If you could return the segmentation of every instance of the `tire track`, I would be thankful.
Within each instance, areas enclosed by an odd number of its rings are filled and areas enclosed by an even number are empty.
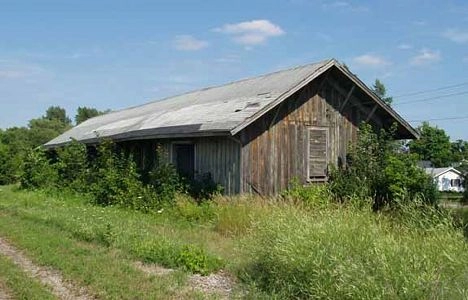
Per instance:
[[[35,264],[17,249],[0,237],[0,253],[8,257],[28,274],[32,277],[37,278],[42,283],[52,288],[52,293],[60,299],[69,300],[83,300],[96,299],[95,297],[90,295],[84,288],[76,286],[69,282],[65,281],[59,272],[50,268],[39,266]],[[0,289],[0,299],[3,299],[2,296]]]

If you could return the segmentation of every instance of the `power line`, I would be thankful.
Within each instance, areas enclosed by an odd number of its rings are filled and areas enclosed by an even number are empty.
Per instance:
[[[468,119],[468,116],[455,116],[455,117],[437,118],[428,119],[414,120],[409,120],[409,122],[417,122],[432,121],[436,121],[453,120],[457,120]]]
[[[404,94],[393,96],[393,98],[400,98],[412,96],[434,92],[455,88],[463,86],[468,85],[468,82],[464,82],[458,84],[450,85],[437,88],[425,90],[415,91],[417,92],[411,92]]]
[[[393,103],[392,105],[396,106],[400,105],[413,103],[426,102],[438,99],[440,99],[453,96],[463,95],[468,94],[468,91],[463,91],[461,92],[453,93],[442,95],[431,97],[418,99],[416,100],[405,101],[397,103]]]

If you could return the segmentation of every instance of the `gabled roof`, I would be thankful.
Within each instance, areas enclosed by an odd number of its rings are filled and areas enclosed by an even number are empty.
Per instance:
[[[72,139],[87,143],[93,143],[104,137],[121,140],[174,137],[234,135],[323,73],[333,67],[337,68],[379,106],[391,116],[405,131],[407,137],[418,137],[417,132],[392,109],[381,100],[355,76],[335,60],[331,59],[324,61],[238,81],[219,86],[199,90],[134,107],[113,112],[87,120],[47,143],[45,147],[52,147],[66,144]]]
[[[433,177],[438,177],[450,171],[452,171],[460,175],[462,175],[462,173],[456,169],[452,167],[445,167],[441,168],[425,168],[425,170],[426,174],[430,175]]]

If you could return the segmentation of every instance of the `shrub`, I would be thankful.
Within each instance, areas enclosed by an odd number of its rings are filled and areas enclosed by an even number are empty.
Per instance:
[[[133,250],[135,255],[147,262],[159,263],[167,267],[175,268],[176,267],[181,267],[191,272],[206,275],[221,268],[223,264],[222,260],[218,257],[207,254],[204,249],[194,245],[180,245],[164,238],[160,238],[156,240],[145,240],[138,244]]]
[[[102,205],[118,205],[130,207],[138,209],[148,209],[150,205],[154,205],[154,194],[149,190],[145,188],[139,178],[136,166],[131,157],[126,157],[117,152],[114,144],[109,141],[103,141],[98,148],[98,155],[96,159],[93,163],[92,176],[90,188],[89,192],[93,195],[94,203]]]
[[[222,268],[222,261],[220,258],[213,256],[207,254],[204,249],[193,245],[183,245],[179,250],[176,262],[178,266],[183,266],[185,269],[194,273],[199,273],[203,275],[207,275],[213,271]]]
[[[37,149],[30,150],[25,157],[22,167],[22,172],[20,178],[20,184],[21,188],[27,189],[50,188],[54,188],[60,185],[58,173],[56,168],[51,162],[47,154],[44,150],[40,148],[35,148]]]
[[[322,207],[327,206],[330,204],[332,197],[330,190],[329,185],[325,183],[321,184],[316,184],[305,186],[300,183],[298,179],[294,179],[291,183],[288,189],[282,194],[283,198],[290,199],[297,203],[302,204],[308,207]]]
[[[189,193],[196,199],[200,202],[204,200],[211,199],[213,196],[223,194],[224,188],[219,184],[215,183],[212,178],[211,173],[205,173],[195,177],[189,184]]]
[[[330,188],[335,197],[342,202],[354,198],[367,199],[372,197],[375,210],[380,209],[386,206],[392,206],[403,201],[411,201],[416,198],[421,198],[426,204],[437,204],[438,196],[435,184],[429,176],[420,168],[416,164],[416,156],[398,151],[399,144],[392,139],[395,126],[389,131],[382,130],[378,133],[374,132],[371,126],[364,123],[360,128],[358,141],[350,150],[346,167],[332,169],[330,178],[331,182]]]
[[[245,239],[243,249],[248,260],[238,272],[244,281],[280,298],[288,299],[425,299],[429,298],[462,299],[468,294],[468,268],[465,263],[468,258],[468,246],[459,232],[446,222],[440,222],[436,209],[426,212],[423,228],[414,225],[422,216],[421,214],[400,216],[401,223],[392,221],[392,217],[358,209],[324,209],[306,212],[293,208],[277,211],[259,220],[249,237]]]
[[[192,198],[186,195],[178,195],[176,203],[173,209],[176,216],[187,221],[191,222],[206,223],[212,221],[215,217],[215,212],[214,205],[209,202],[198,203]]]
[[[156,150],[156,156],[157,162],[154,167],[149,174],[149,184],[156,194],[159,200],[160,206],[169,205],[173,205],[175,201],[176,194],[185,190],[175,167],[169,162],[167,153],[165,153],[162,147],[158,146]]]
[[[56,166],[61,185],[68,187],[77,192],[83,192],[87,191],[89,182],[87,180],[89,174],[88,169],[88,158],[86,146],[73,140],[71,143],[66,146],[57,149],[57,159]]]
[[[6,145],[0,142],[0,185],[4,185],[14,183],[16,180],[16,171],[17,173],[16,167],[14,161],[15,157],[10,153],[10,148]]]

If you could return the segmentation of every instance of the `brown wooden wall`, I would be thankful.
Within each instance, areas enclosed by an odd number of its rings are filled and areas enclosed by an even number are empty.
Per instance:
[[[382,123],[374,113],[371,108],[360,105],[362,101],[354,96],[347,98],[350,89],[327,75],[323,75],[315,80],[240,132],[239,137],[242,144],[241,165],[242,175],[241,182],[242,192],[259,193],[265,195],[277,194],[286,188],[293,178],[297,177],[302,183],[308,182],[308,157],[310,152],[309,139],[309,129],[314,128],[325,129],[328,135],[327,158],[328,164],[345,163],[346,156],[349,143],[357,138],[357,129],[360,123],[367,120],[378,125]]]
[[[194,145],[195,153],[195,176],[210,173],[214,181],[223,186],[226,194],[236,194],[240,192],[240,143],[231,138],[225,137],[200,137],[202,138],[179,139],[141,140],[122,142],[118,144],[132,154],[140,170],[145,171],[149,171],[156,161],[156,146],[161,145],[168,157],[166,158],[173,163],[173,144],[182,143],[190,143]]]

